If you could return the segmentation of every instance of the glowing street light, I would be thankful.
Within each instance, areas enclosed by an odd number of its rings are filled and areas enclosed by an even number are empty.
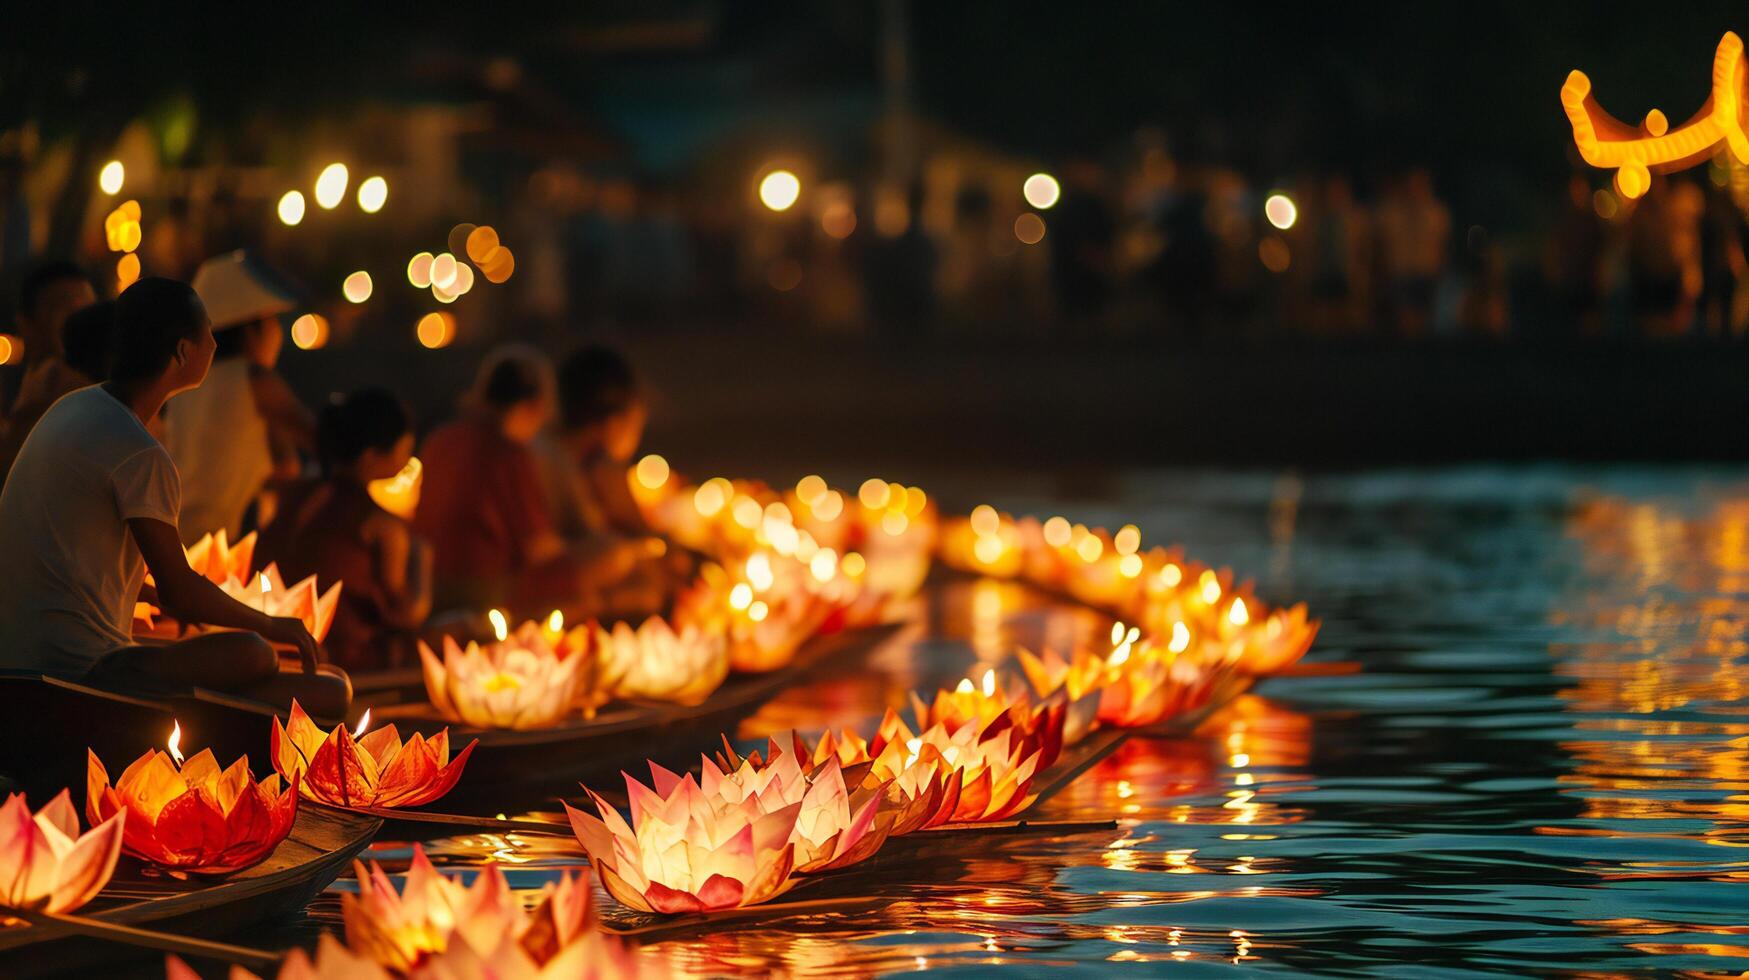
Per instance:
[[[1281,230],[1291,229],[1297,220],[1297,207],[1291,198],[1280,192],[1269,195],[1264,204],[1265,215],[1270,224]]]
[[[277,211],[279,219],[287,226],[295,226],[303,220],[306,210],[305,198],[300,191],[290,190],[278,202]]]
[[[1051,174],[1041,172],[1029,176],[1023,184],[1023,196],[1029,205],[1040,210],[1048,209],[1060,200],[1060,184]]]
[[[119,160],[111,160],[101,168],[98,181],[100,190],[107,195],[116,195],[122,188],[125,177],[125,168]]]
[[[348,168],[342,163],[335,162],[323,169],[315,184],[315,200],[319,207],[330,210],[338,206],[345,194],[349,178]]]
[[[794,205],[799,198],[801,186],[799,179],[794,173],[782,169],[772,171],[763,178],[759,186],[759,195],[763,204],[772,211],[779,212],[787,210]]]
[[[372,176],[363,181],[359,186],[357,193],[357,200],[360,207],[364,212],[373,214],[379,211],[385,204],[388,192],[388,186],[384,177],[378,176]]]

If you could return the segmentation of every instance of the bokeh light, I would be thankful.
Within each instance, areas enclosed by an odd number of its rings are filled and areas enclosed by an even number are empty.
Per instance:
[[[344,164],[336,162],[329,165],[320,173],[315,184],[314,193],[316,204],[323,209],[332,209],[339,205],[345,195],[350,173]]]
[[[117,293],[125,289],[139,278],[141,274],[141,263],[137,254],[131,252],[123,255],[116,265]]]
[[[761,180],[758,191],[761,202],[769,209],[776,212],[786,211],[796,203],[800,195],[801,185],[798,177],[790,171],[779,169],[770,172]]]
[[[409,262],[407,269],[407,276],[409,281],[414,287],[422,289],[427,288],[432,284],[432,272],[435,257],[430,252],[419,252]]]
[[[671,471],[668,463],[665,458],[657,454],[649,454],[639,460],[635,468],[635,473],[639,483],[647,489],[660,489],[667,481]]]
[[[363,181],[359,186],[357,193],[357,200],[361,210],[367,213],[376,213],[384,207],[388,193],[388,186],[385,178],[378,176],[372,176]]]
[[[15,335],[9,334],[0,334],[0,365],[10,365],[22,362],[24,353],[24,345],[22,339]]]
[[[303,220],[306,210],[305,198],[299,190],[291,190],[282,196],[278,203],[277,210],[278,216],[282,223],[288,226],[295,226]]]
[[[300,316],[293,322],[290,333],[294,346],[304,350],[314,350],[325,346],[329,338],[330,327],[327,319],[317,314],[307,313]]]
[[[455,320],[452,314],[444,312],[430,312],[421,317],[416,326],[416,338],[423,347],[434,350],[446,347],[455,339]]]
[[[447,290],[452,288],[457,279],[458,262],[453,254],[447,252],[437,255],[432,261],[429,271],[429,283],[434,289]]]
[[[514,256],[510,248],[501,245],[494,252],[489,260],[480,269],[481,274],[491,283],[500,284],[507,281],[513,273],[515,268]]]
[[[484,265],[491,259],[500,246],[499,234],[490,226],[481,225],[475,228],[469,233],[464,244],[466,254],[471,261],[477,265]]]
[[[1283,273],[1290,267],[1291,255],[1287,243],[1278,236],[1271,235],[1264,238],[1259,244],[1259,259],[1268,270],[1274,273]]]
[[[857,222],[854,208],[848,201],[835,201],[826,207],[821,216],[822,230],[830,237],[841,240],[849,237],[854,232]]]
[[[471,223],[461,223],[452,227],[447,237],[446,243],[450,253],[457,256],[467,255],[467,241],[478,226]]]
[[[1046,231],[1045,223],[1039,215],[1028,212],[1017,217],[1014,223],[1014,233],[1017,239],[1023,243],[1029,245],[1037,244],[1044,238]]]
[[[111,160],[101,168],[98,180],[100,190],[107,195],[114,195],[120,192],[123,186],[125,178],[125,167],[119,160]]]
[[[345,278],[343,285],[343,294],[348,301],[357,304],[367,301],[372,294],[373,284],[368,272],[361,270],[352,273]]]
[[[1267,221],[1277,229],[1286,230],[1294,226],[1298,216],[1297,207],[1290,197],[1282,193],[1274,193],[1267,198],[1264,205],[1264,211]]]
[[[1050,174],[1041,172],[1029,176],[1023,183],[1023,196],[1030,206],[1041,210],[1048,209],[1058,202],[1061,192],[1059,182]]]

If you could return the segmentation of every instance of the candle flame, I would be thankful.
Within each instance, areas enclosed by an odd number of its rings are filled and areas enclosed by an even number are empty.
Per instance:
[[[564,616],[561,610],[555,609],[550,613],[547,622],[547,629],[554,634],[562,633],[565,621]]]
[[[1235,598],[1229,613],[1229,621],[1236,626],[1245,626],[1250,618],[1246,605],[1242,598]]]
[[[1186,650],[1190,643],[1190,633],[1184,622],[1177,622],[1173,624],[1172,637],[1168,649],[1174,653],[1180,653]]]
[[[956,687],[956,693],[971,693],[975,690],[972,682],[969,678],[963,678]]]
[[[508,635],[508,624],[504,613],[496,608],[488,611],[488,617],[492,625],[498,641],[502,642],[506,640]]]
[[[179,720],[173,720],[173,730],[167,741],[169,752],[178,767],[184,762],[185,758],[180,748],[181,732]]]
[[[272,591],[271,581],[267,577],[264,572],[258,574],[259,584],[261,592],[266,593]]]
[[[361,717],[353,733],[355,738],[362,736],[368,727],[371,712],[368,708]]]
[[[987,697],[992,697],[995,692],[995,677],[993,669],[987,669],[982,680],[982,686],[983,694]]]

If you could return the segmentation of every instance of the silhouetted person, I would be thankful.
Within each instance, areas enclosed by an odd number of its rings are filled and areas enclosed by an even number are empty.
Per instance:
[[[315,714],[330,718],[344,713],[351,693],[345,674],[318,666],[318,646],[298,618],[269,616],[231,598],[188,565],[177,526],[182,486],[175,465],[145,424],[173,394],[198,388],[207,374],[215,348],[209,319],[196,293],[184,283],[149,277],[127,289],[116,303],[117,354],[107,383],[78,390],[54,403],[25,442],[0,503],[0,630],[0,667],[116,685],[193,685],[240,693],[283,704],[295,696]],[[157,605],[184,625],[202,624],[232,629],[161,646],[136,646],[130,630],[146,569],[155,579]],[[271,641],[296,649],[304,672],[284,674]]]

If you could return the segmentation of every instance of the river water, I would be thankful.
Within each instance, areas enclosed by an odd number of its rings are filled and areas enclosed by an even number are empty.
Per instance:
[[[1261,967],[1296,973],[1423,975],[1609,974],[1631,970],[1737,975],[1749,963],[1749,472],[1714,469],[1587,469],[1549,466],[1329,474],[1187,471],[1130,473],[1069,493],[1056,486],[994,498],[1005,509],[1142,527],[1147,542],[1183,541],[1191,554],[1255,578],[1269,600],[1305,600],[1325,623],[1308,661],[1327,666],[1321,675],[1271,679],[1184,738],[1131,739],[1034,814],[1058,820],[1116,817],[1118,828],[1057,835],[968,835],[838,882],[833,893],[868,895],[866,907],[729,923],[660,942],[687,969],[705,974],[797,973],[854,976],[916,971],[1220,972]],[[948,681],[1019,643],[1059,645],[1102,624],[1084,611],[1042,604],[1013,586],[960,582],[924,601],[914,623],[865,658],[825,667],[741,726],[738,737],[873,718],[912,686]],[[438,862],[465,868],[492,857],[512,864],[512,883],[533,890],[573,859],[569,848],[532,839],[464,837],[430,845]],[[306,929],[337,926],[337,892],[314,904]],[[373,848],[391,866],[405,862],[405,845]]]

